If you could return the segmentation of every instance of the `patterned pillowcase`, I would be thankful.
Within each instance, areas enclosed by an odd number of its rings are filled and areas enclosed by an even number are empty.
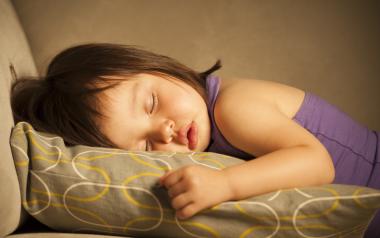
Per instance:
[[[171,208],[170,201],[165,188],[157,186],[158,180],[166,171],[187,165],[196,164],[216,169],[221,169],[245,161],[219,154],[201,152],[193,153],[139,152],[82,146],[66,147],[61,137],[35,131],[28,123],[21,122],[14,127],[11,137],[11,145],[21,189],[23,205],[27,212],[42,223],[58,231],[111,234],[140,237],[144,236],[163,237],[304,237],[361,237],[374,214],[380,206],[380,191],[364,187],[331,184],[322,186],[297,188],[277,191],[243,200],[225,202],[201,212],[187,220],[178,220],[175,216],[175,210]]]

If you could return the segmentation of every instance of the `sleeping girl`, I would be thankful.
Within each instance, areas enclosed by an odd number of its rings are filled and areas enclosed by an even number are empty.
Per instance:
[[[39,80],[21,79],[12,86],[12,105],[15,121],[27,121],[37,130],[56,134],[62,137],[68,145],[83,145],[143,151],[176,151],[180,152],[205,151],[220,153],[244,159],[245,163],[218,170],[197,166],[188,166],[167,173],[160,178],[160,184],[166,188],[177,216],[182,219],[189,218],[202,210],[228,200],[239,200],[280,189],[336,183],[365,186],[380,189],[380,173],[379,132],[371,130],[355,121],[343,112],[316,95],[294,87],[274,82],[252,79],[222,79],[213,73],[222,67],[219,60],[209,69],[203,72],[197,72],[171,58],[131,46],[101,43],[72,46],[55,56],[48,67],[46,76]],[[379,213],[375,221],[380,222]]]

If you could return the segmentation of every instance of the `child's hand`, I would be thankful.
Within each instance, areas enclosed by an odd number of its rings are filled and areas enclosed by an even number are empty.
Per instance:
[[[160,179],[160,184],[166,187],[170,198],[172,207],[176,210],[176,216],[181,219],[185,219],[189,218],[201,210],[211,207],[225,201],[232,199],[233,195],[232,190],[228,182],[227,174],[221,170],[215,170],[202,166],[194,165],[190,165],[174,171],[171,171],[164,175]]]

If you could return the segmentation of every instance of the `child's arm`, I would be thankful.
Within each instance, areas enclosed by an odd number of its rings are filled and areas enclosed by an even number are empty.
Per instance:
[[[323,151],[311,146],[295,146],[278,150],[241,164],[230,167],[223,170],[226,174],[228,180],[229,186],[232,190],[232,195],[231,200],[238,200],[245,199],[249,197],[266,193],[281,189],[297,187],[310,186],[331,183],[333,179],[333,168],[329,168],[330,164],[330,156]]]

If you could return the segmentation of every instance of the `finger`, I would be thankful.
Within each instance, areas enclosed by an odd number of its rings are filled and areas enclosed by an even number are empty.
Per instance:
[[[183,193],[187,190],[185,185],[182,179],[181,181],[170,187],[169,191],[168,189],[168,194],[170,198],[176,197],[177,196]]]
[[[195,204],[194,203],[190,203],[190,204],[181,209],[176,211],[176,216],[177,218],[183,220],[181,219],[186,219],[190,218],[196,214],[199,210],[200,209],[197,209]]]
[[[163,175],[165,176],[162,180],[162,185],[166,187],[168,190],[171,187],[175,184],[179,182],[182,178],[182,172],[181,170],[171,171],[168,175]]]
[[[183,193],[176,197],[175,197],[171,200],[171,204],[174,209],[177,210],[181,209],[192,202],[192,201],[188,195],[189,194]]]

